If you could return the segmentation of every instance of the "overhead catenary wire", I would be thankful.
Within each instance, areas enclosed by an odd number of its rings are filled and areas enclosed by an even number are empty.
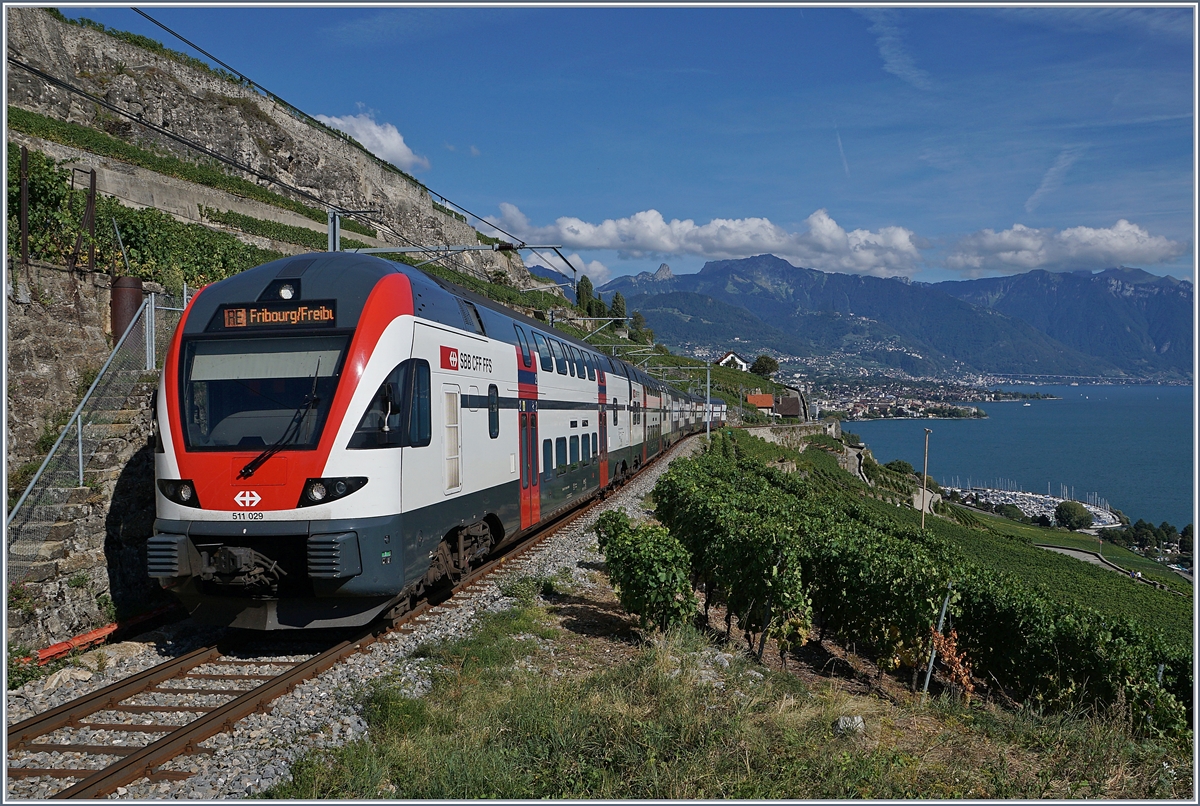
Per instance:
[[[221,163],[296,194],[323,207],[338,211],[343,208],[316,195],[217,152],[191,139],[145,120],[143,116],[128,111],[69,82],[51,75],[8,54],[7,63],[37,76],[48,83],[84,98],[150,130],[162,135]],[[366,221],[408,245],[420,248],[431,254],[436,254],[436,250],[418,243],[385,223],[361,217],[356,214],[352,218]],[[460,261],[451,261],[465,274],[477,274],[475,270]]]
[[[137,8],[131,9],[152,23],[186,44],[251,86],[261,91],[270,98],[312,121],[320,123],[317,119],[282,98],[254,80],[204,50],[164,24]],[[425,187],[428,192],[479,221],[484,223],[511,239],[524,244],[523,240],[501,228],[487,219],[474,213],[442,195]]]

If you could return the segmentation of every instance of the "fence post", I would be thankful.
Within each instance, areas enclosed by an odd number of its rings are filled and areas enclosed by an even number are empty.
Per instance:
[[[22,264],[29,265],[28,232],[28,209],[29,205],[28,196],[29,175],[28,164],[28,151],[26,146],[21,146],[20,176],[20,208],[19,212],[20,222],[20,241]]]
[[[82,424],[81,413],[76,415],[77,437],[78,461],[79,486],[84,487],[84,468],[83,447]]]
[[[89,194],[85,215],[89,232],[88,269],[93,272],[95,271],[96,243],[95,238],[96,232],[95,219],[97,174],[94,168],[90,171]]]
[[[149,372],[156,370],[155,327],[155,318],[156,296],[154,292],[150,292],[149,303],[146,308],[145,314],[146,318],[145,323],[146,353],[146,371]]]
[[[945,616],[953,586],[952,582],[948,584],[948,590],[941,609],[936,631],[940,634],[943,628]],[[936,648],[931,646],[930,660],[928,665],[923,688],[923,696],[927,693],[933,666],[936,656]]]

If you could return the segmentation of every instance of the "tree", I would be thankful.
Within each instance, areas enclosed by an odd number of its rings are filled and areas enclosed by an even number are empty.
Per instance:
[[[593,286],[587,275],[583,275],[578,282],[576,290],[576,303],[579,308],[583,310],[586,314],[590,314],[590,305],[593,299]]]
[[[606,317],[608,314],[608,310],[603,300],[598,297],[591,300],[588,310],[589,316],[599,318]]]
[[[614,295],[610,308],[610,313],[614,319],[623,320],[626,318],[626,303],[622,294],[618,291]]]
[[[1016,505],[1009,503],[1005,503],[998,508],[997,513],[1008,519],[1019,521],[1024,520],[1024,514]]]
[[[768,355],[762,354],[757,357],[750,367],[750,372],[765,378],[778,371],[779,365],[775,359]]]
[[[915,470],[911,464],[903,460],[898,459],[888,462],[883,466],[896,472],[908,475],[914,474]]]
[[[641,331],[645,328],[646,322],[640,311],[634,311],[630,320],[630,328],[632,332],[640,334]]]
[[[1193,524],[1188,524],[1179,535],[1179,549],[1181,556],[1189,558],[1193,555]]]
[[[1060,503],[1055,510],[1055,519],[1058,524],[1073,531],[1090,527],[1093,521],[1091,514],[1080,502],[1068,500]]]

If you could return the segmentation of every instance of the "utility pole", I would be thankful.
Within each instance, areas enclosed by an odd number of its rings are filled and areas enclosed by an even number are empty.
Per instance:
[[[341,219],[342,215],[353,214],[374,214],[380,212],[377,210],[342,210],[332,207],[327,210],[328,252],[335,252],[340,251],[341,229]]]
[[[711,441],[711,423],[712,417],[711,394],[711,362],[706,362],[706,398],[707,406],[706,429],[706,440],[710,445]]]
[[[926,491],[928,464],[928,452],[929,436],[932,432],[930,428],[925,428],[925,441],[924,466],[922,478],[921,515],[921,528],[924,529],[925,525]]]

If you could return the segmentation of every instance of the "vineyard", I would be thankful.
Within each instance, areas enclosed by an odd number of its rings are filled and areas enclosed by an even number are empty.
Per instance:
[[[705,596],[706,606],[722,602],[760,654],[767,637],[777,639],[782,652],[814,635],[833,637],[874,658],[880,670],[915,669],[927,655],[943,597],[950,591],[949,623],[957,633],[957,661],[979,681],[1016,699],[1056,707],[1124,705],[1136,714],[1139,729],[1149,734],[1177,735],[1188,729],[1192,704],[1191,602],[1113,573],[1036,548],[1028,542],[935,517],[921,530],[917,512],[866,496],[872,489],[837,469],[834,457],[819,449],[797,454],[736,431],[715,434],[711,448],[696,458],[676,461],[656,485],[657,516],[666,530],[641,546],[635,559],[627,549],[633,528],[613,515],[597,525],[611,564],[621,567],[620,596],[628,608],[647,595],[641,588],[659,579],[677,580],[650,620],[660,626],[688,613],[691,593],[677,584],[684,573]],[[782,473],[766,463],[790,453],[798,472]],[[630,571],[631,567],[650,563],[652,570]]]

